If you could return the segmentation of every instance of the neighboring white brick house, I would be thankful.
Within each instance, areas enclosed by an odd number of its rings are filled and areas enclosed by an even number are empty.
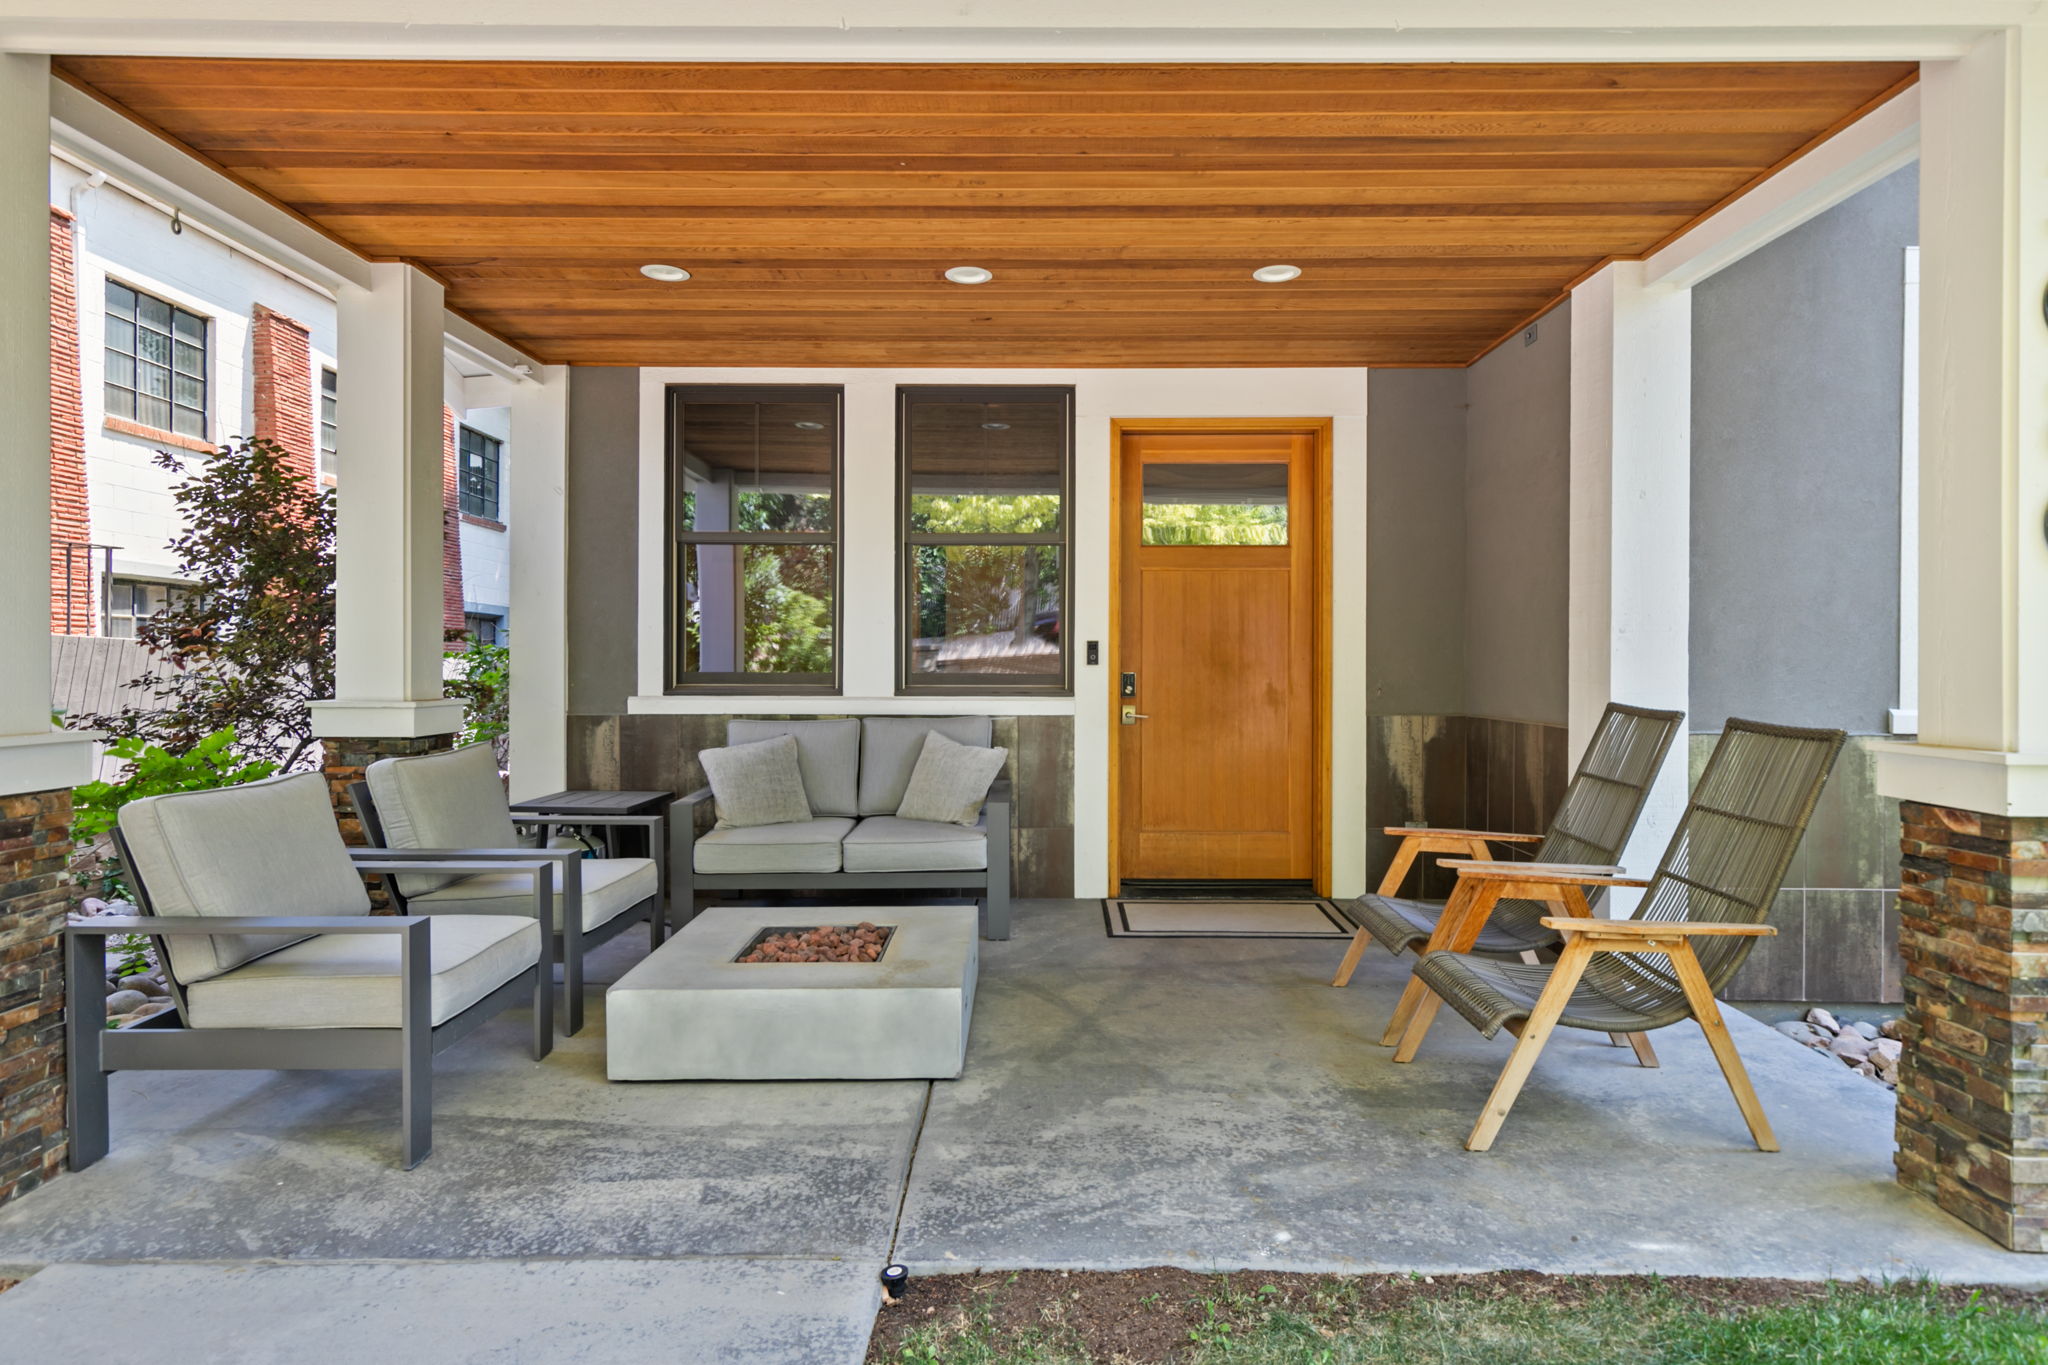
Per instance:
[[[51,157],[50,203],[73,219],[77,346],[89,542],[92,570],[73,574],[68,614],[61,568],[64,542],[74,542],[74,556],[86,555],[76,524],[54,527],[53,630],[61,634],[131,634],[135,614],[155,609],[179,581],[169,542],[181,528],[171,489],[178,477],[154,463],[158,450],[200,453],[241,436],[273,434],[330,484],[347,471],[346,436],[330,458],[332,404],[346,403],[346,379],[336,362],[336,308],[331,296],[187,223],[176,224],[166,206],[67,157]],[[508,515],[500,492],[493,517],[451,516],[460,567],[460,614],[471,627],[503,636],[508,627]],[[462,409],[463,376],[451,366],[448,385],[459,447],[464,426],[485,437],[496,465],[491,490],[503,490],[509,421],[506,409]],[[330,374],[338,391],[330,401],[322,390]],[[463,464],[453,449],[460,500]],[[262,333],[266,311],[280,335]],[[186,400],[183,412],[165,406],[165,398]],[[462,624],[451,600],[448,625]],[[153,325],[167,316],[173,321],[168,333]],[[203,330],[203,359],[192,340]]]

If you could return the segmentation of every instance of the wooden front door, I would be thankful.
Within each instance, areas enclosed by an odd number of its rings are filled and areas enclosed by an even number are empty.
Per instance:
[[[1263,430],[1243,424],[1211,428],[1120,430],[1116,521],[1118,617],[1114,686],[1118,879],[1321,879],[1317,621],[1320,423]]]

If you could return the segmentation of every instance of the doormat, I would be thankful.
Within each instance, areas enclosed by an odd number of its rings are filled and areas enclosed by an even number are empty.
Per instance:
[[[1115,898],[1103,901],[1106,932],[1110,937],[1349,939],[1356,927],[1328,900],[1146,900]]]

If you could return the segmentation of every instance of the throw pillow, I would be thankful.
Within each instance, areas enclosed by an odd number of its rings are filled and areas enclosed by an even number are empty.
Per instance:
[[[1007,758],[1006,748],[963,745],[936,731],[928,733],[896,813],[898,818],[972,826],[977,823],[989,788],[1003,768]]]
[[[701,751],[698,756],[714,795],[718,828],[740,828],[810,820],[813,816],[802,783],[796,738],[787,734],[764,740]]]

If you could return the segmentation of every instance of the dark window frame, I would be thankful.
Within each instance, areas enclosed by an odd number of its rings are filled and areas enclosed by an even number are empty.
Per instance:
[[[895,685],[898,696],[1072,696],[1074,692],[1074,657],[1070,635],[1074,575],[1073,546],[1075,455],[1075,387],[1070,385],[899,385],[896,394],[896,570]],[[1059,525],[1055,532],[947,534],[916,533],[911,525],[911,407],[918,402],[981,403],[1030,401],[1058,399],[1063,405]],[[911,655],[918,616],[916,550],[921,546],[1053,545],[1059,550],[1060,674],[1038,683],[1021,674],[934,674],[912,670]]]
[[[152,578],[145,575],[113,574],[106,581],[106,620],[103,628],[107,637],[129,639],[138,638],[140,622],[151,619],[175,606],[195,590],[192,584],[165,579]],[[166,601],[158,611],[145,614],[135,612],[133,602],[136,589],[159,588],[164,589]],[[116,622],[128,622],[125,634],[116,628]],[[125,596],[127,610],[115,610]]]
[[[664,414],[665,531],[664,618],[664,689],[666,695],[843,695],[844,664],[845,454],[844,386],[836,384],[673,384],[666,386]],[[685,407],[692,403],[752,403],[829,402],[833,410],[832,527],[831,532],[714,532],[686,530],[682,513],[685,488],[680,469]],[[684,671],[682,654],[684,605],[682,589],[683,551],[690,545],[823,545],[831,554],[832,669],[829,675],[789,673],[713,673]]]
[[[190,440],[211,441],[211,424],[213,318],[110,274],[104,278],[102,293],[102,408],[105,416]],[[170,332],[165,333],[170,347],[164,364],[146,359],[141,352],[140,335],[143,298],[169,309]],[[159,424],[141,416],[143,399],[157,397],[142,392],[142,367],[146,365],[166,371],[168,390],[159,400],[167,405],[169,421]],[[180,344],[193,345],[178,335],[178,322],[181,317],[196,323],[199,329],[197,374],[179,369],[176,350]],[[198,382],[200,399],[197,405],[177,401],[177,381],[180,376]],[[130,369],[130,383],[122,384],[114,378],[108,355],[126,358]],[[125,349],[112,344],[112,322],[118,320],[129,324],[129,342]],[[117,312],[110,293],[117,288],[133,296],[126,315]],[[198,433],[178,430],[179,412],[197,413]],[[127,395],[125,404],[116,400],[116,392]]]
[[[460,513],[496,522],[502,521],[502,473],[503,439],[464,424],[457,424],[456,455],[458,471],[458,505]],[[469,456],[474,453],[484,456],[480,474],[473,474]],[[473,481],[488,486],[488,502],[472,488]],[[480,445],[473,451],[464,442],[473,437]]]
[[[482,644],[495,645],[502,643],[504,633],[502,616],[496,613],[465,612],[465,632],[472,640]]]

